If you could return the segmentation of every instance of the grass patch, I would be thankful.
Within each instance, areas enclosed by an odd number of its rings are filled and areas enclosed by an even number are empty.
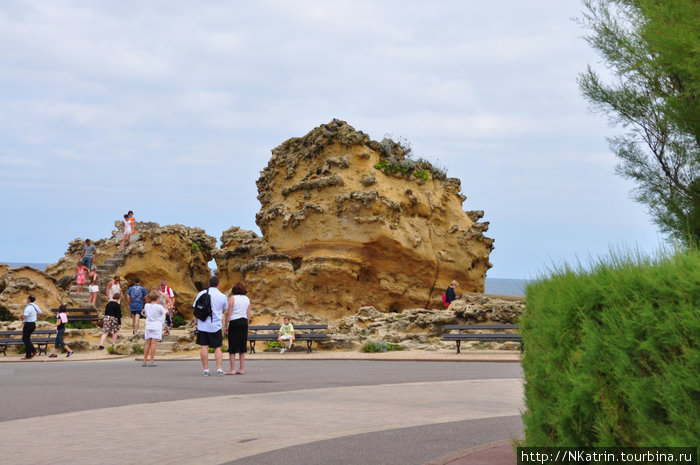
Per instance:
[[[382,341],[377,341],[371,340],[364,344],[361,350],[365,353],[382,353],[388,351],[388,344]]]

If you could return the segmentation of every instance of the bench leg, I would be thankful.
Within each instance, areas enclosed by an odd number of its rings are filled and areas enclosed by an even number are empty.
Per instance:
[[[460,348],[461,342],[460,340],[456,340],[456,346],[457,352],[455,353],[459,354],[460,352]]]
[[[249,340],[249,345],[250,351],[249,349],[249,354],[251,354],[255,353],[255,342],[257,341]]]
[[[4,344],[0,346],[0,351],[4,354],[2,355],[6,356],[6,352],[8,345],[6,344]]]
[[[314,341],[308,340],[306,341],[307,345],[307,353],[311,353],[312,351],[312,347],[311,349],[312,343]]]
[[[47,351],[48,343],[39,343],[35,345],[38,351],[39,355],[43,354],[46,355],[47,353]]]

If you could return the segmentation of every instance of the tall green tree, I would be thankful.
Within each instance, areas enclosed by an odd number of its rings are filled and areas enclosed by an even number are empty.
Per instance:
[[[609,139],[610,146],[620,161],[615,172],[636,182],[633,199],[647,206],[654,222],[670,237],[686,242],[700,242],[700,0],[584,0],[584,12],[580,22],[591,32],[585,39],[602,56],[607,69],[604,78],[589,66],[579,77],[578,83],[583,93],[595,110],[609,116],[611,123],[623,127],[625,133]]]

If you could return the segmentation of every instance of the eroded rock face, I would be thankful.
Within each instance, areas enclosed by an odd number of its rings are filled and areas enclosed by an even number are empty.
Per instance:
[[[117,275],[121,278],[124,292],[133,283],[133,279],[137,277],[141,280],[141,284],[149,290],[159,286],[161,279],[165,279],[176,295],[176,308],[186,318],[192,318],[192,302],[199,289],[206,287],[211,273],[208,263],[213,257],[216,241],[214,237],[208,235],[201,228],[192,228],[181,225],[170,225],[162,226],[152,222],[137,222],[135,228],[138,234],[137,238],[128,245],[125,254],[118,260],[114,258],[121,246],[121,233],[115,230],[110,238],[94,241],[98,252],[94,263],[100,265],[113,264],[115,268],[111,273],[100,273],[100,295],[105,296],[107,282]],[[58,263],[47,267],[46,272],[57,279],[74,274],[76,265],[81,254],[84,240],[76,239],[69,244],[69,249]],[[101,308],[105,307],[103,298]]]
[[[272,157],[257,182],[261,209],[255,219],[265,238],[252,237],[250,232],[229,230],[222,238],[222,251],[216,255],[218,271],[228,286],[239,279],[247,283],[253,302],[266,307],[318,311],[332,318],[339,318],[370,305],[381,311],[397,311],[409,308],[435,308],[442,305],[440,296],[453,278],[460,282],[460,290],[482,292],[493,240],[483,236],[489,223],[477,223],[483,212],[463,212],[460,181],[426,170],[414,175],[408,170],[376,169],[375,165],[407,167],[419,172],[405,157],[404,147],[390,141],[377,142],[342,121],[335,120],[313,130],[304,137],[290,139],[272,151]]]
[[[64,304],[70,307],[75,305],[68,294],[58,286],[56,279],[45,273],[27,266],[12,268],[4,264],[0,264],[0,306],[4,306],[15,316],[19,319],[27,304],[27,297],[31,294],[36,297],[36,303],[42,311],[41,319],[50,319],[53,315],[50,310]]]

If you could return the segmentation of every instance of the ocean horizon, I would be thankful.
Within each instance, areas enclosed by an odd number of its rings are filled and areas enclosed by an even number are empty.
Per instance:
[[[517,296],[525,296],[525,288],[528,281],[524,279],[492,278],[487,277],[485,281],[485,294],[495,294]],[[30,263],[6,262],[10,267],[29,266],[38,270],[43,271],[50,264],[46,263]]]

